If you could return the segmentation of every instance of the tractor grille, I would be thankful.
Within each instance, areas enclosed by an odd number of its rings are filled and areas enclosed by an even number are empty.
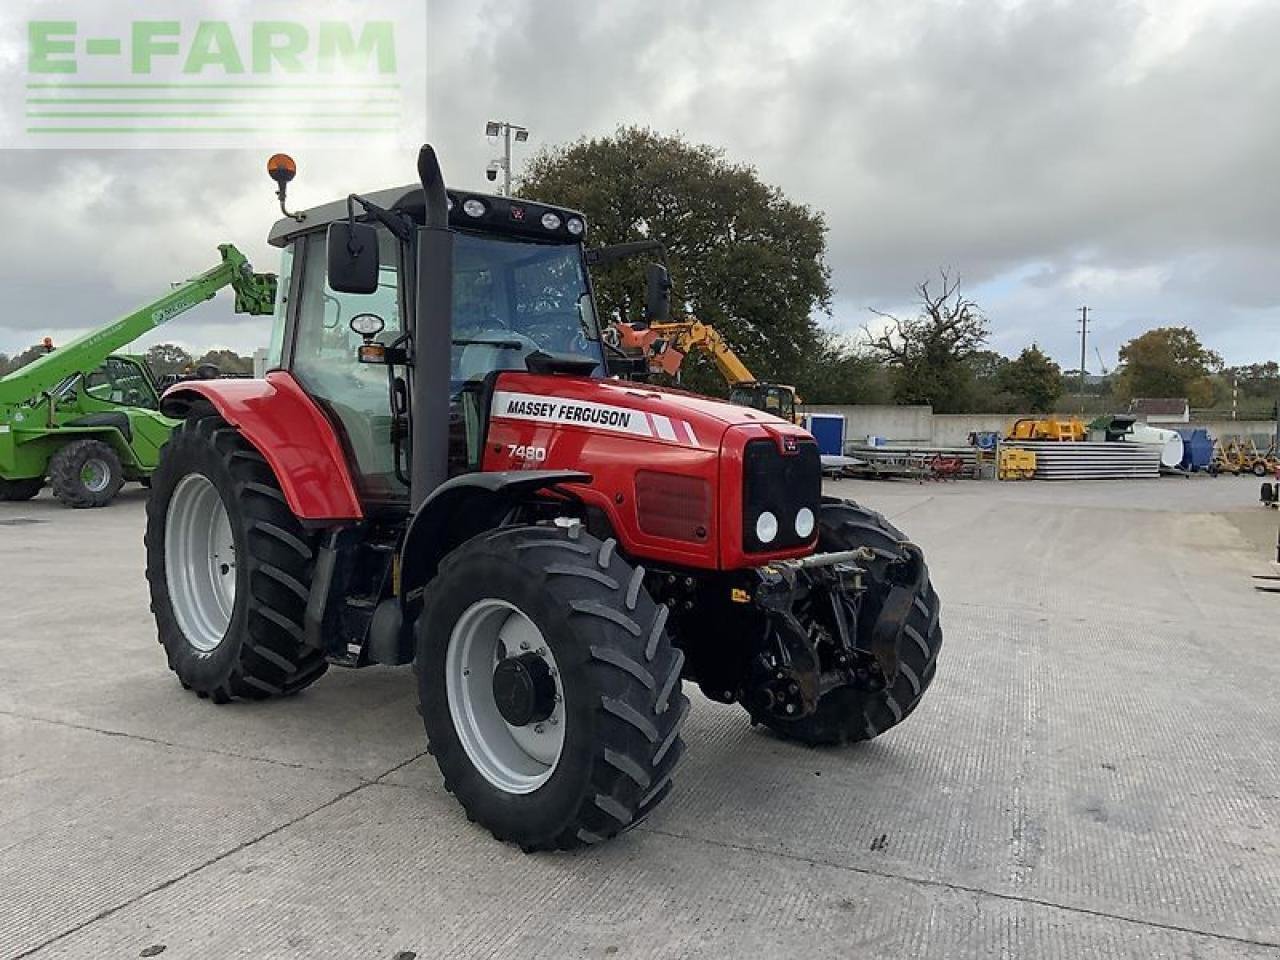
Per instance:
[[[815,532],[803,537],[797,534],[795,520],[801,510],[807,508],[817,518],[821,495],[821,463],[817,445],[812,441],[798,442],[796,452],[784,454],[773,440],[757,439],[747,443],[744,451],[743,542],[745,550],[750,553],[770,552],[805,545],[813,541]],[[766,510],[777,518],[778,531],[775,538],[765,544],[757,535],[757,521]]]

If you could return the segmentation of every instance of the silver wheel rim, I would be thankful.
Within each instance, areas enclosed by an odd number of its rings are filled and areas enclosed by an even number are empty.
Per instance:
[[[235,601],[237,572],[234,541],[227,511],[217,490],[203,474],[189,474],[180,481],[173,493],[167,509],[165,529],[165,569],[171,607],[179,626],[187,640],[197,650],[207,653],[217,648],[227,634]]]
[[[459,617],[450,635],[445,664],[447,700],[456,734],[473,766],[492,785],[509,794],[530,794],[548,781],[556,769],[563,750],[565,730],[563,689],[556,662],[538,627],[514,605],[498,599],[484,599],[473,604]],[[496,666],[506,657],[531,652],[541,657],[550,669],[557,689],[554,710],[545,721],[518,727],[508,723],[499,710],[493,694],[493,677]]]
[[[110,485],[111,471],[106,462],[98,458],[90,458],[83,462],[80,474],[82,484],[90,493],[99,493],[103,491]]]

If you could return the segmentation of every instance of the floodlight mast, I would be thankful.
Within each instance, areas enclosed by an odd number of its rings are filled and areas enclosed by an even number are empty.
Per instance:
[[[505,121],[491,120],[486,122],[485,135],[490,138],[503,137],[503,155],[491,161],[486,171],[489,180],[495,180],[499,169],[503,175],[503,184],[501,191],[503,196],[511,196],[511,162],[513,135],[515,142],[527,142],[529,135],[528,129],[520,125]]]

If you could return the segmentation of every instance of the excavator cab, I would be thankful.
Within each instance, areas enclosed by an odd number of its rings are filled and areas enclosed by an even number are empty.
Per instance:
[[[764,411],[791,422],[796,422],[796,396],[794,387],[766,382],[749,382],[735,385],[730,391],[729,401],[734,404]]]

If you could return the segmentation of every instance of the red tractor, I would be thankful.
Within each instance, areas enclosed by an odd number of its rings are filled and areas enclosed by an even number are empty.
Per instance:
[[[182,685],[217,703],[290,695],[315,682],[330,665],[414,664],[429,749],[468,817],[527,850],[568,848],[609,838],[642,820],[665,798],[684,748],[679,732],[690,708],[681,681],[694,681],[711,700],[742,705],[752,721],[804,744],[833,744],[876,737],[913,711],[933,678],[940,643],[939,604],[919,549],[874,511],[822,496],[819,453],[809,433],[767,413],[610,377],[586,264],[636,252],[639,245],[586,252],[583,216],[546,204],[446,189],[433,150],[421,149],[418,184],[321,206],[277,222],[269,241],[284,249],[270,372],[262,379],[181,382],[164,394],[163,411],[181,420],[154,473],[147,520],[147,576],[160,640]],[[653,320],[668,314],[669,280],[651,264],[646,294]],[[291,166],[275,167],[282,205]]]

